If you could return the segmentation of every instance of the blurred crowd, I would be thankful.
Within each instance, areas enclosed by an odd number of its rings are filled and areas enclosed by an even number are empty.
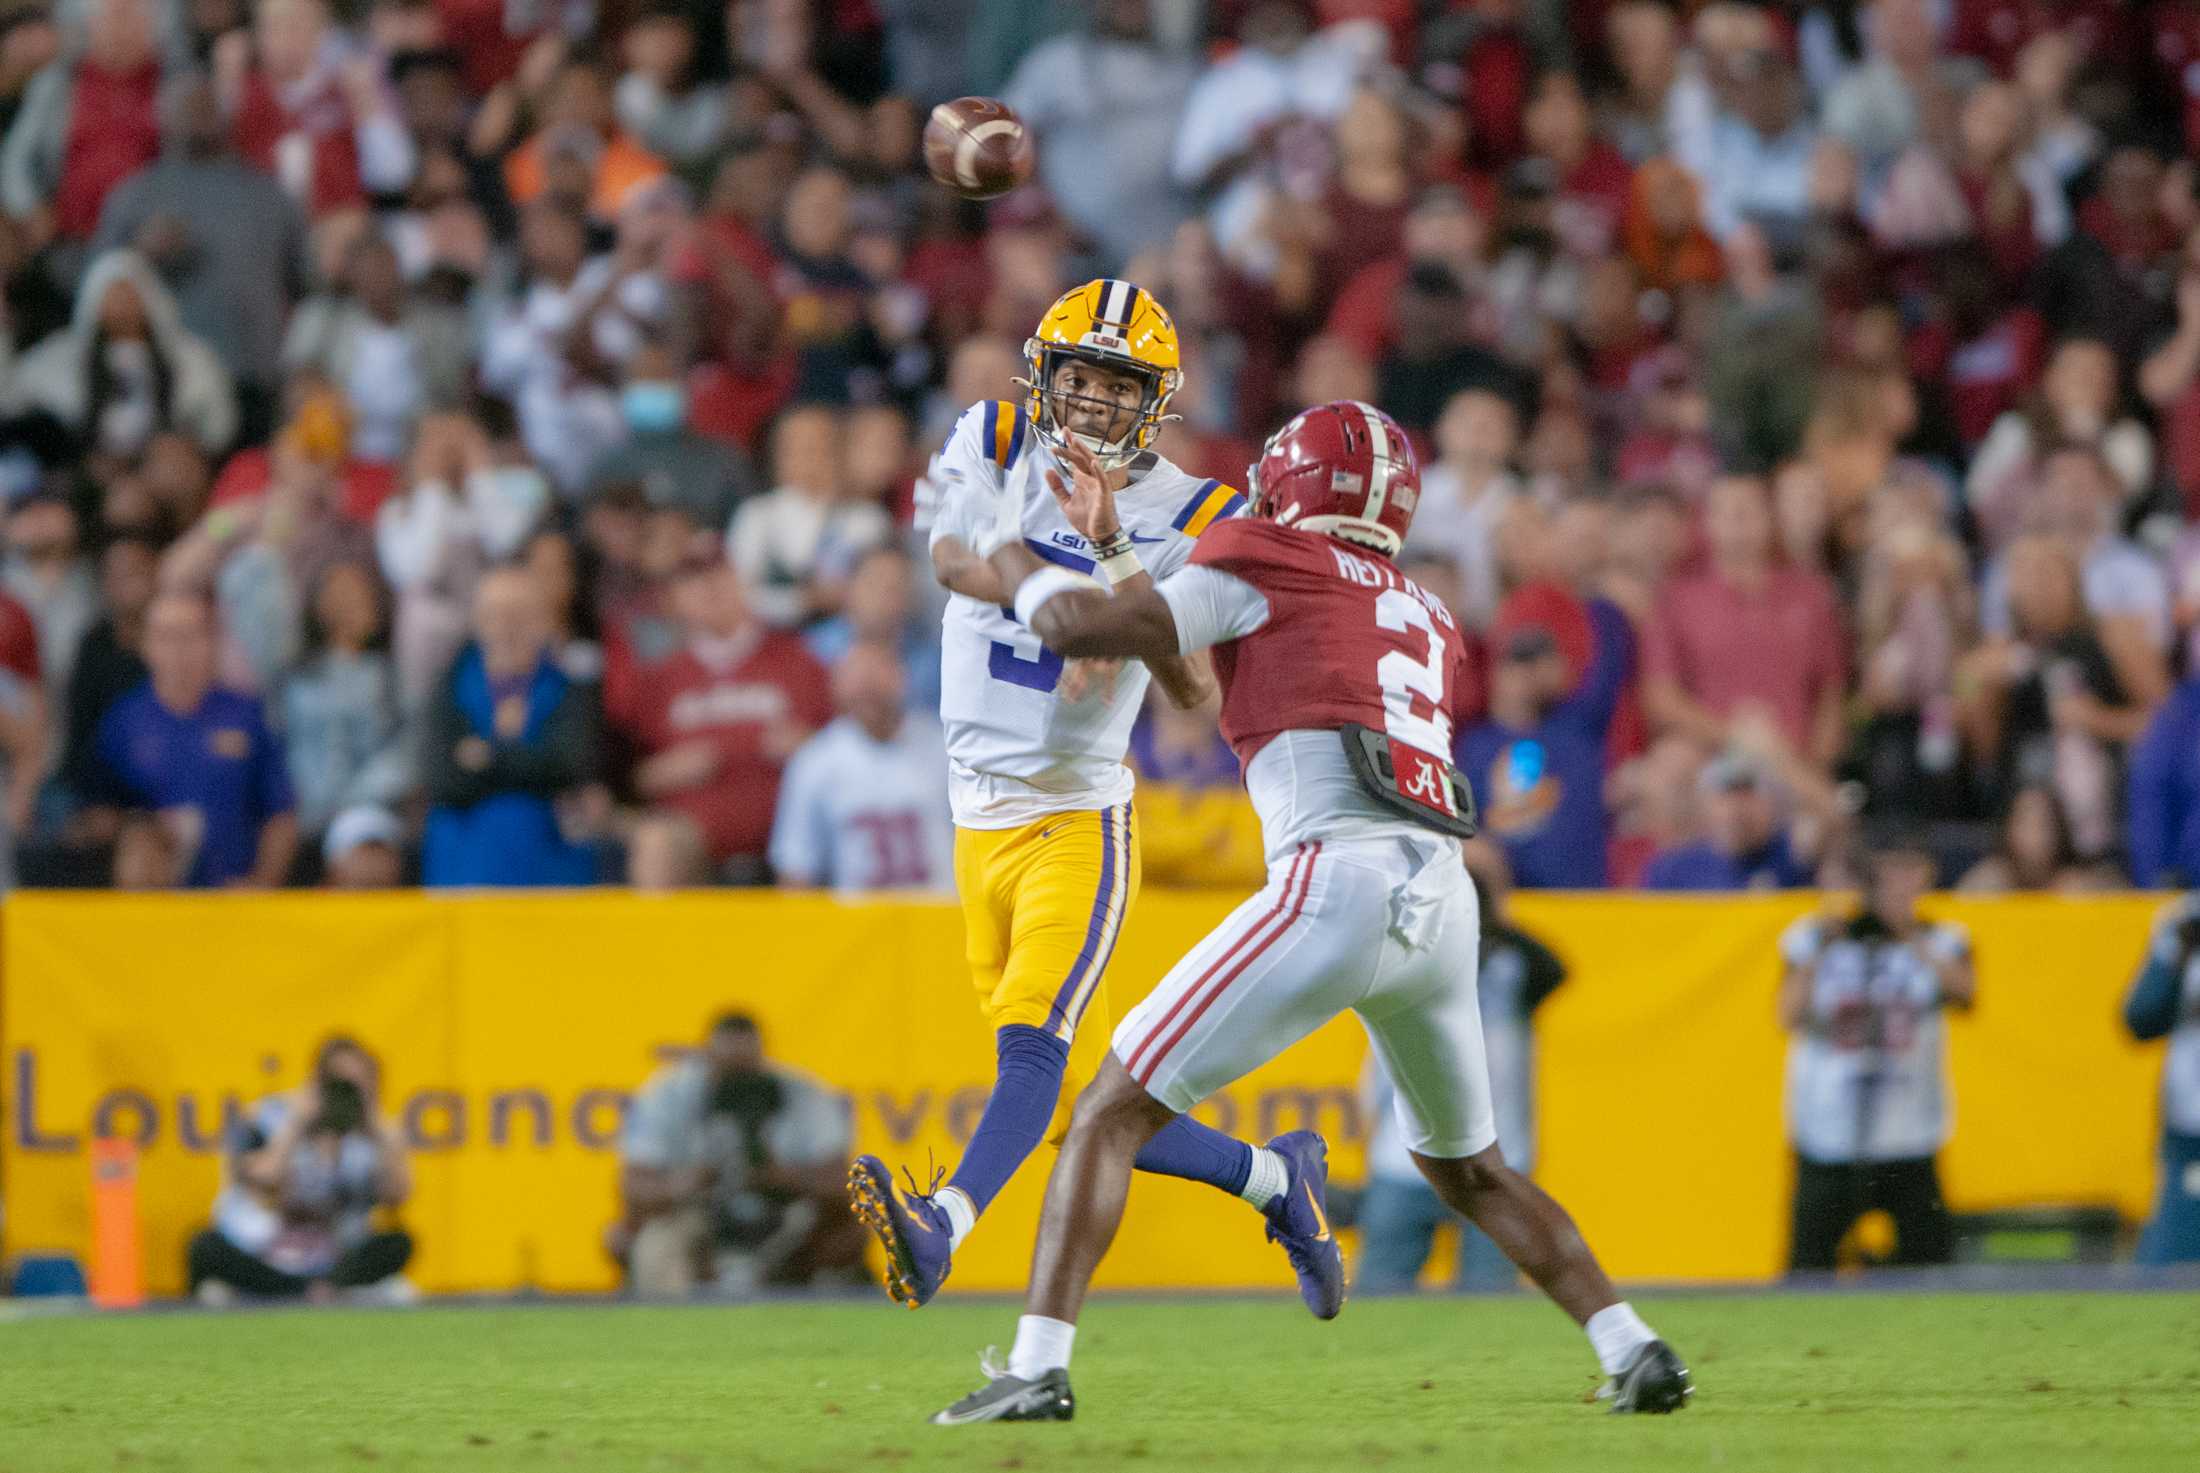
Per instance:
[[[2200,190],[2200,5],[2183,0],[1838,0],[1834,3],[1486,0],[0,0],[0,747],[7,844],[20,883],[132,885],[722,883],[945,887],[936,592],[920,550],[927,455],[970,401],[1017,397],[1021,341],[1058,292],[1099,272],[1132,277],[1175,313],[1187,377],[1161,450],[1191,471],[1232,481],[1295,408],[1343,396],[1381,403],[1419,439],[1426,487],[1406,563],[1481,640],[1457,753],[1518,885],[1746,888],[1844,877],[1849,834],[1880,820],[1925,830],[1945,878],[1988,889],[2200,880]],[[1209,715],[1153,712],[1136,739],[1152,881],[1234,885],[1259,874],[1258,845]],[[917,159],[927,109],[964,93],[1001,95],[1036,133],[1037,180],[986,206],[930,185]]]

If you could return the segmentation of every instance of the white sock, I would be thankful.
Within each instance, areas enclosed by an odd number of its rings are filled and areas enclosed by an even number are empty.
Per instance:
[[[948,1187],[936,1194],[932,1200],[948,1217],[951,1239],[951,1251],[958,1248],[976,1224],[976,1215],[973,1205],[967,1195],[960,1188]]]
[[[1621,1302],[1599,1311],[1590,1317],[1584,1328],[1605,1374],[1616,1375],[1624,1368],[1639,1348],[1658,1338],[1627,1302]]]
[[[1259,1209],[1264,1209],[1288,1189],[1288,1168],[1277,1153],[1265,1147],[1252,1147],[1252,1167],[1246,1184],[1240,1193],[1242,1198]]]
[[[1075,1324],[1041,1316],[1025,1315],[1019,1318],[1017,1333],[1008,1366],[1009,1374],[1027,1381],[1036,1380],[1048,1370],[1068,1367],[1076,1328]]]

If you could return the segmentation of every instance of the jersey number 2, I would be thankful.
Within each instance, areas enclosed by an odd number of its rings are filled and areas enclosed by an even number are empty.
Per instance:
[[[1387,735],[1448,762],[1451,755],[1451,723],[1444,702],[1446,640],[1425,606],[1408,591],[1393,589],[1383,592],[1376,601],[1376,622],[1380,628],[1401,633],[1416,627],[1429,637],[1429,654],[1425,663],[1400,650],[1388,652],[1377,662],[1377,676],[1383,695]],[[1414,699],[1417,695],[1428,700],[1434,715],[1424,717],[1414,712]]]

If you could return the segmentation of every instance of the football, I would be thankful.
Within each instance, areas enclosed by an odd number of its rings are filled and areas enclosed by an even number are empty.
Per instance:
[[[966,199],[986,200],[1008,193],[1031,177],[1035,155],[1029,132],[1016,113],[998,100],[982,97],[964,97],[937,105],[932,111],[923,134],[924,159],[933,180]]]

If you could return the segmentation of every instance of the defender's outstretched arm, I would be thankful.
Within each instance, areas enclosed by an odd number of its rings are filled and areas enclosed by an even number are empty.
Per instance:
[[[1019,544],[997,549],[988,561],[1005,586],[1016,591],[1019,616],[1048,649],[1065,656],[1134,657],[1151,661],[1182,659],[1176,622],[1168,603],[1147,579],[1142,586],[1125,584],[1111,594],[1066,570],[1054,569]],[[1023,606],[1026,581],[1036,574],[1046,576],[1053,591],[1027,613]]]

